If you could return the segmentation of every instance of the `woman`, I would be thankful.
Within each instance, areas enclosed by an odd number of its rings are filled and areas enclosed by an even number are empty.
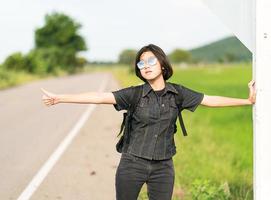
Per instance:
[[[166,81],[172,76],[173,72],[172,68],[165,54],[161,48],[155,45],[151,44],[140,49],[136,56],[135,65],[135,71],[137,76],[144,81],[141,98],[133,115],[131,125],[130,139],[128,147],[123,150],[120,162],[116,172],[116,194],[117,200],[136,200],[143,184],[147,183],[148,195],[150,200],[170,200],[172,196],[175,173],[172,158],[176,153],[174,139],[174,125],[177,119],[178,111],[175,101],[177,90],[173,85]],[[107,104],[113,104],[116,110],[127,110],[133,96],[131,86],[117,91],[101,93],[70,94],[66,95],[56,95],[43,90],[45,94],[42,99],[47,106],[54,105],[60,103],[84,103]],[[194,112],[198,105],[213,107],[233,106],[250,105],[255,103],[256,95],[254,81],[248,82],[249,92],[249,97],[245,99],[234,98],[218,96],[211,96],[198,92],[192,90],[183,86],[179,85],[182,92],[183,100],[182,107]]]

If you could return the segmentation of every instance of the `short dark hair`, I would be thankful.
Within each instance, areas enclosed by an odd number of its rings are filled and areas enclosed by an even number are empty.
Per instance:
[[[164,68],[162,71],[163,76],[164,80],[168,80],[173,74],[173,70],[168,58],[167,57],[163,50],[159,47],[153,44],[149,44],[141,48],[137,53],[135,61],[135,72],[137,77],[138,77],[145,82],[147,81],[141,76],[140,70],[137,66],[137,64],[140,60],[140,57],[144,52],[151,51],[155,56],[158,60],[162,68]]]

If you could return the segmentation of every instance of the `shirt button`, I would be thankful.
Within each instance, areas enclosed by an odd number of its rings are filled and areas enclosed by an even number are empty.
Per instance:
[[[155,137],[159,136],[157,135],[156,133]]]
[[[160,105],[163,107],[164,107],[164,104]]]

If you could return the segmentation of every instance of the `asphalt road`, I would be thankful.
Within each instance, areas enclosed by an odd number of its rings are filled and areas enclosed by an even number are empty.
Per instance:
[[[106,83],[105,91],[112,91],[119,88],[118,84],[114,79],[112,75],[108,73],[95,73],[91,74],[80,74],[76,75],[37,81],[21,86],[0,91],[0,194],[0,199],[4,199],[9,200],[18,198],[44,164],[63,140],[78,121],[90,104],[60,104],[46,108],[41,99],[42,95],[41,87],[53,93],[78,93],[92,91],[98,91],[102,83]],[[114,182],[116,168],[119,162],[120,154],[115,151],[115,145],[117,141],[116,136],[120,126],[122,115],[120,112],[116,112],[112,105],[97,105],[71,143],[42,182],[32,194],[30,199],[35,199],[39,200],[46,199],[71,199],[82,200],[89,199],[100,200],[105,200],[115,199],[115,187]]]

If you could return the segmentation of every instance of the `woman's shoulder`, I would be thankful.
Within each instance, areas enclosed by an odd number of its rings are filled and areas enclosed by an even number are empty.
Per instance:
[[[165,82],[172,87],[173,87],[178,91],[182,90],[184,86],[182,83],[169,82]]]
[[[143,87],[145,83],[139,83],[141,84],[132,85],[125,87],[119,90],[127,90],[132,91]]]
[[[170,82],[167,81],[166,83],[177,86],[182,86],[183,84],[182,83]]]
[[[113,91],[113,94],[121,96],[127,98],[131,99],[132,98],[133,98],[136,93],[140,93],[141,90],[143,90],[144,83],[142,84],[133,85],[122,88],[115,91]]]

